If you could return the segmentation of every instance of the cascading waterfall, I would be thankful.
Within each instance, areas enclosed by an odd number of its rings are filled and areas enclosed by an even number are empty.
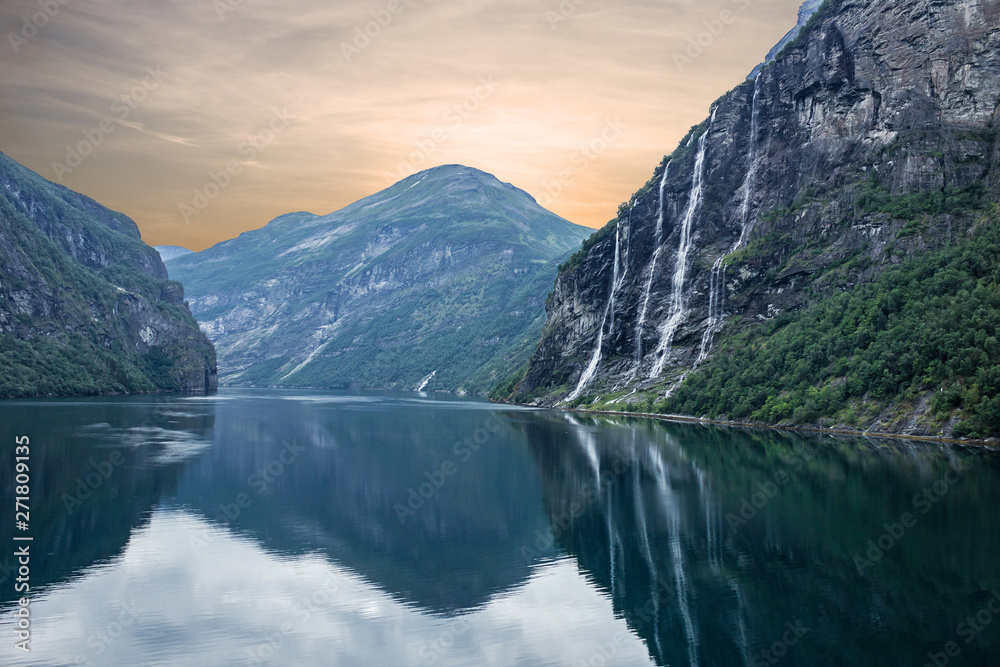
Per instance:
[[[613,281],[613,288],[610,301],[611,307],[609,319],[608,332],[614,331],[616,313],[615,306],[615,300],[617,293],[623,286],[628,273],[630,257],[630,252],[632,228],[632,213],[635,207],[634,201],[628,215],[624,238],[625,248],[621,263],[621,276]],[[619,242],[616,235],[616,243]]]
[[[744,246],[750,229],[749,220],[749,205],[756,183],[758,163],[757,148],[757,139],[759,131],[759,117],[758,104],[760,92],[761,77],[759,74],[755,82],[751,111],[751,129],[749,153],[750,157],[747,176],[744,185],[740,212],[741,226],[741,234],[732,252]]]
[[[614,306],[616,294],[624,281],[624,275],[619,276],[621,272],[621,256],[620,252],[621,230],[621,220],[616,224],[615,241],[615,248],[612,283],[608,301],[603,314],[594,351],[588,365],[582,374],[574,391],[567,397],[566,402],[573,401],[579,397],[596,375],[601,360],[605,328],[610,315],[613,329]],[[628,219],[631,220],[631,211]]]
[[[640,314],[636,330],[635,347],[636,351],[635,358],[636,363],[633,373],[633,378],[638,371],[642,361],[642,347],[643,331],[647,316],[652,286],[656,272],[656,268],[662,249],[661,240],[665,213],[664,198],[665,189],[670,169],[671,163],[667,162],[659,187],[659,206],[654,244],[655,248],[649,267],[649,274],[645,288]]]
[[[698,356],[695,363],[696,368],[707,358],[713,344],[715,331],[722,318],[722,311],[724,298],[726,265],[724,263],[725,256],[720,256],[713,265],[710,277],[709,304],[708,313],[708,323],[702,337]]]
[[[436,375],[438,371],[436,370],[430,374],[423,379],[420,385],[417,390],[417,392],[423,392],[433,379]]]
[[[707,145],[707,139],[715,120],[717,109],[713,109],[709,126],[699,139],[692,178],[692,185],[687,206],[682,219],[679,245],[673,278],[669,316],[661,328],[661,337],[656,352],[656,358],[651,375],[654,379],[661,375],[667,359],[667,352],[672,345],[674,335],[685,318],[686,312],[684,305],[684,286],[686,281],[688,256],[692,245],[692,224],[700,206],[704,190],[704,164]]]
[[[728,254],[732,254],[744,246],[750,229],[749,218],[749,205],[755,187],[757,167],[757,137],[759,129],[758,118],[758,103],[762,76],[758,75],[755,80],[751,111],[751,123],[748,172],[744,182],[740,212],[741,230],[740,237]],[[710,283],[708,323],[702,339],[698,357],[694,366],[700,365],[707,357],[714,342],[714,335],[724,317],[725,279],[727,266],[724,262],[725,255],[716,260],[713,266]]]

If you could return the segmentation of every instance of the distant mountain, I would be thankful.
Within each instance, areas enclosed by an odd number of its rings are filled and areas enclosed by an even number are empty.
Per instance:
[[[328,216],[300,212],[281,216],[265,226],[200,252],[169,260],[170,274],[187,286],[191,309],[219,350],[222,382],[233,385],[419,389],[484,392],[527,361],[542,331],[545,295],[550,291],[558,267],[592,232],[542,209],[530,195],[477,169],[452,165],[426,170]]]
[[[782,38],[766,55],[764,62],[756,66],[752,72],[748,75],[747,79],[755,79],[765,65],[771,63],[784,48],[790,43],[797,38],[802,30],[813,16],[820,8],[823,4],[825,0],[805,0],[798,10],[798,17],[796,26],[787,32]]]
[[[50,182],[0,152],[0,397],[163,391],[208,391],[216,388],[215,352],[184,304],[183,286],[167,279],[167,272],[156,252],[142,242],[137,225],[127,217],[103,207],[87,197]]]
[[[171,259],[192,253],[193,251],[180,246],[154,246],[154,248],[159,254],[163,262],[169,261]]]

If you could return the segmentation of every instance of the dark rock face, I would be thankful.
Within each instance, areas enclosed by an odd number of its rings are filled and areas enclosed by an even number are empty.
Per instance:
[[[0,353],[5,361],[0,380],[0,396],[60,395],[155,391],[207,392],[217,389],[214,349],[198,328],[185,304],[182,284],[170,281],[156,251],[144,244],[133,220],[105,208],[90,199],[47,181],[0,153]]]
[[[618,218],[592,238],[557,278],[542,339],[516,397],[554,405],[568,398],[633,390],[666,392],[711,355],[713,344],[737,327],[776,316],[869,280],[883,265],[947,242],[966,231],[970,222],[959,214],[926,215],[919,229],[902,231],[907,222],[865,206],[862,193],[875,186],[893,196],[932,191],[997,190],[1000,155],[997,127],[1000,114],[1000,6],[999,2],[910,0],[829,0],[801,36],[756,78],[733,89],[713,105],[711,119],[699,125],[655,171],[653,178],[620,209]]]

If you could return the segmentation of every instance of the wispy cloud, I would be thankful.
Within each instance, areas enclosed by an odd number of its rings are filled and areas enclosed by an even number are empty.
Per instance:
[[[428,165],[457,162],[484,169],[541,197],[545,182],[611,119],[619,118],[630,131],[568,186],[552,207],[570,220],[593,226],[602,225],[691,126],[705,117],[709,103],[743,77],[794,22],[798,0],[755,0],[696,62],[679,73],[671,58],[708,21],[736,0],[572,0],[576,9],[554,25],[549,12],[560,12],[560,0],[454,1],[398,0],[402,9],[385,18],[389,0],[314,0],[233,2],[221,18],[213,3],[170,0],[69,0],[34,38],[16,50],[0,42],[0,149],[51,179],[52,166],[95,120],[111,116],[109,104],[136,85],[148,67],[163,67],[164,82],[120,124],[130,129],[112,134],[64,183],[136,218],[148,241],[201,248],[260,225],[289,210],[332,211],[385,186],[385,172],[396,170],[413,145],[441,126],[447,108],[465,97],[482,76],[503,82],[487,102],[439,143]],[[276,108],[287,108],[298,120],[249,169],[217,200],[198,226],[186,225],[176,210],[210,174],[238,156],[238,147],[265,124]],[[9,0],[0,5],[0,31],[15,30],[38,9],[37,0]],[[360,30],[374,35],[367,46],[348,61],[342,54]]]

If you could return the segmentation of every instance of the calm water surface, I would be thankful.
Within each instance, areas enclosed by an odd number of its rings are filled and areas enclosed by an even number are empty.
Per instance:
[[[1000,452],[915,443],[815,437],[513,409],[472,400],[415,395],[349,395],[315,392],[229,391],[209,398],[155,397],[0,402],[0,486],[0,665],[344,665],[375,666],[436,665],[1000,665]],[[14,534],[14,437],[31,436],[31,654],[15,651]]]

